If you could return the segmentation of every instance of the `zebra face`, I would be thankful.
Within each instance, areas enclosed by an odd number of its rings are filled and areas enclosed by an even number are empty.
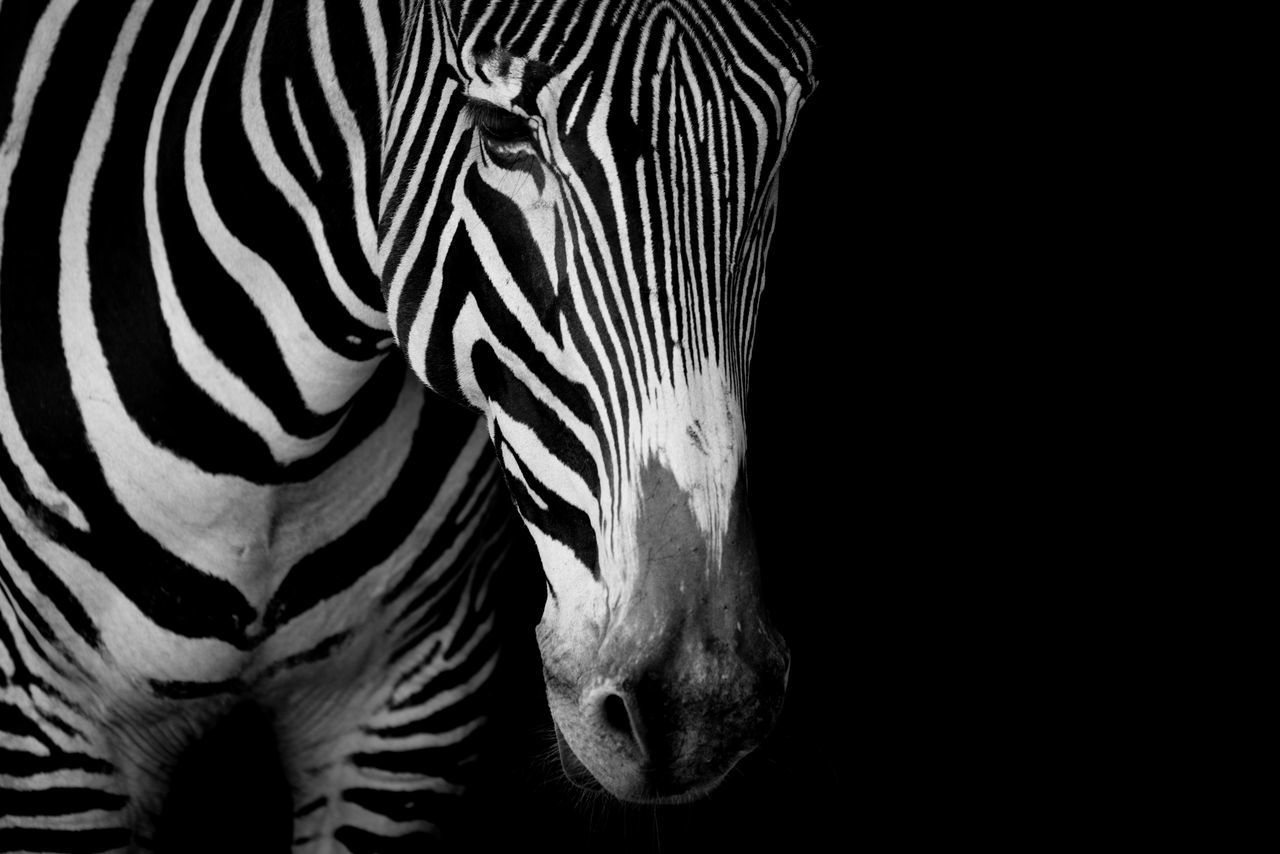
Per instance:
[[[539,551],[549,593],[538,631],[549,699],[566,770],[584,783],[593,778],[619,798],[649,802],[695,796],[711,788],[770,731],[781,708],[789,662],[787,649],[762,608],[759,568],[746,507],[744,406],[755,320],[776,203],[778,170],[801,103],[812,85],[807,37],[775,9],[707,1],[693,4],[635,3],[568,4],[541,28],[516,26],[502,4],[434,24],[401,70],[432,50],[443,72],[427,67],[420,91],[447,96],[435,116],[393,112],[392,124],[407,123],[400,146],[432,166],[404,169],[383,205],[384,282],[393,329],[414,370],[428,385],[483,412],[510,491]],[[438,178],[435,187],[416,184],[423,173]]]

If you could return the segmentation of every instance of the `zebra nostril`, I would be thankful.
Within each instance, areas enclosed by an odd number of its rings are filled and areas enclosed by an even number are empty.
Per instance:
[[[644,722],[640,717],[635,695],[609,691],[600,702],[599,715],[604,729],[627,743],[635,750],[637,760],[648,763],[651,759],[651,746],[648,742]]]
[[[602,711],[605,723],[612,730],[630,739],[635,739],[631,718],[625,701],[619,694],[611,693],[604,698]]]

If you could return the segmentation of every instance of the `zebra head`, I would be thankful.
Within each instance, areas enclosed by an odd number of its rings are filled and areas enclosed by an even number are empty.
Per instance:
[[[482,411],[518,511],[536,543],[549,590],[538,632],[550,704],[566,769],[624,799],[654,801],[698,795],[715,784],[769,732],[780,711],[789,665],[788,651],[762,608],[759,568],[745,502],[744,407],[756,316],[776,204],[778,170],[801,103],[812,88],[810,38],[788,15],[771,4],[723,0],[616,0],[612,2],[437,2],[409,31],[396,79],[385,150],[380,240],[390,323],[414,371],[435,390]]]

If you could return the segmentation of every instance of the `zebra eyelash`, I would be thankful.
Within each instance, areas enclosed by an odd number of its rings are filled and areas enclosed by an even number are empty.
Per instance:
[[[529,120],[524,117],[487,102],[471,99],[467,99],[463,109],[464,115],[472,125],[480,131],[486,141],[499,146],[513,146],[523,144],[532,144],[534,140],[534,131]]]

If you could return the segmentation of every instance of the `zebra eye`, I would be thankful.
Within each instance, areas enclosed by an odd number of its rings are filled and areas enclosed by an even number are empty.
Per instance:
[[[490,104],[478,101],[468,101],[466,111],[471,120],[486,141],[501,146],[510,146],[532,143],[534,138],[534,132],[528,119]]]

